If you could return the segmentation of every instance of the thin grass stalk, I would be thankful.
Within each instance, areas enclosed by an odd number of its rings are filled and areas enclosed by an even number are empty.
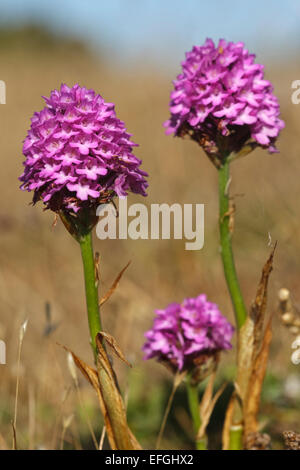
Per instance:
[[[26,331],[28,320],[27,320],[21,325],[19,333],[18,354],[17,363],[17,372],[16,389],[15,396],[14,417],[12,422],[13,434],[13,449],[15,449],[15,451],[17,447],[16,434],[17,416],[18,404],[19,388],[20,376],[20,372],[21,354],[24,337]]]
[[[101,435],[99,443],[99,450],[102,450],[103,448],[104,441],[106,434],[106,426],[104,425],[102,429]]]
[[[174,379],[173,387],[167,403],[167,404],[163,418],[158,436],[156,443],[156,449],[159,449],[160,447],[161,441],[165,428],[167,420],[168,417],[170,412],[174,397],[176,391],[178,386],[176,383],[176,381]]]

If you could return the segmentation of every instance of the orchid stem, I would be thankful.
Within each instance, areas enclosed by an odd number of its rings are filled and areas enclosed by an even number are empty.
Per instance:
[[[230,173],[229,162],[226,158],[223,166],[218,170],[219,174],[219,218],[220,239],[221,247],[221,254],[226,281],[231,298],[236,318],[237,328],[240,329],[247,317],[247,313],[237,276],[232,248],[232,238],[230,228],[230,210],[229,195]]]
[[[192,384],[190,379],[188,377],[186,386],[187,388],[188,401],[190,412],[192,418],[195,436],[196,436],[196,440],[195,445],[197,450],[206,450],[206,438],[197,439],[197,435],[201,424],[200,410],[199,405],[199,400],[198,385]]]
[[[242,440],[243,436],[243,429],[242,425],[232,425],[230,431],[230,436],[229,441],[230,439],[229,446],[229,450],[242,450],[243,448],[243,444]]]
[[[95,339],[98,332],[101,331],[101,325],[99,305],[98,288],[95,273],[94,257],[92,239],[92,233],[90,232],[82,236],[79,241],[81,250],[84,271],[85,287],[87,309],[90,334],[91,338],[90,339],[91,344],[95,357],[97,353]]]

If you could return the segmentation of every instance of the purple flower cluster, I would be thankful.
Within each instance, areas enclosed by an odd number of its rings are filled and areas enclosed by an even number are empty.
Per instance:
[[[185,299],[182,305],[175,303],[169,304],[165,310],[156,310],[156,316],[152,329],[145,333],[147,340],[143,348],[145,354],[144,359],[156,358],[160,361],[170,364],[176,370],[188,370],[193,367],[195,359],[204,354],[210,355],[222,350],[226,350],[232,348],[230,343],[234,330],[234,328],[220,312],[216,304],[207,301],[206,295],[202,294],[195,298],[191,298]]]
[[[47,106],[40,112],[35,112],[31,120],[31,127],[26,136],[23,147],[23,152],[26,158],[24,164],[25,170],[20,179],[23,183],[21,189],[34,191],[33,203],[42,200],[47,207],[55,211],[65,211],[69,213],[77,213],[80,209],[93,207],[102,202],[107,202],[117,195],[121,197],[126,196],[129,191],[144,195],[147,184],[145,179],[146,173],[139,168],[141,161],[133,155],[132,148],[137,145],[130,140],[131,136],[126,130],[124,123],[117,119],[113,103],[106,103],[102,97],[94,92],[76,84],[71,88],[63,84],[59,90],[52,91],[49,98],[44,97]]]
[[[280,112],[278,101],[274,95],[271,83],[264,79],[263,66],[255,63],[255,55],[248,52],[242,42],[234,43],[221,39],[216,47],[212,39],[207,39],[203,46],[194,46],[192,50],[186,54],[186,58],[182,65],[182,72],[174,82],[174,91],[172,91],[170,105],[171,117],[165,124],[167,134],[173,133],[178,136],[188,134],[202,146],[208,154],[217,154],[219,150],[239,151],[249,140],[255,146],[262,146],[272,152],[276,152],[275,141],[285,124],[279,117]]]

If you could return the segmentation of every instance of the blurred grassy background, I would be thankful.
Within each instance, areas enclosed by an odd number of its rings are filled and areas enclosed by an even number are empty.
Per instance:
[[[22,173],[22,144],[33,112],[43,107],[42,97],[64,82],[71,85],[77,82],[102,94],[105,100],[116,102],[116,111],[140,145],[136,153],[143,161],[143,167],[149,174],[149,197],[145,200],[130,195],[129,202],[205,203],[205,246],[200,252],[184,251],[184,241],[98,241],[94,244],[101,255],[102,292],[107,289],[128,260],[132,262],[117,291],[103,309],[104,329],[114,335],[134,367],[129,371],[122,365],[116,364],[122,388],[127,398],[130,424],[145,448],[153,448],[171,386],[171,376],[157,362],[142,362],[143,332],[151,326],[154,309],[203,292],[233,321],[231,304],[227,293],[218,252],[217,210],[218,204],[216,171],[200,149],[194,143],[165,136],[162,124],[168,116],[168,102],[175,71],[169,74],[145,63],[121,68],[92,53],[79,41],[57,38],[31,25],[20,30],[0,30],[0,48],[1,78],[7,84],[7,104],[0,107],[2,143],[0,158],[2,173],[0,216],[0,337],[7,343],[7,366],[0,366],[0,448],[12,447],[11,421],[13,414],[17,369],[17,352],[19,329],[25,318],[29,321],[22,352],[17,432],[19,448],[60,448],[64,418],[75,415],[65,435],[65,448],[86,448],[93,447],[86,417],[91,420],[98,439],[103,426],[93,390],[80,377],[80,388],[85,407],[81,406],[67,367],[66,355],[57,342],[69,347],[87,362],[91,361],[79,249],[60,223],[52,229],[53,214],[28,206],[32,196],[19,190],[18,176]],[[291,82],[300,77],[300,66],[295,62],[284,68],[279,63],[267,65],[266,75],[274,84],[286,125],[279,142],[280,155],[271,155],[259,150],[233,165],[232,193],[237,194],[234,242],[238,270],[247,304],[253,299],[263,264],[269,254],[268,239],[279,240],[270,284],[268,311],[276,311],[278,289],[284,286],[292,291],[295,302],[300,302],[298,290],[300,266],[299,200],[300,144],[299,136],[300,107],[291,104]],[[300,387],[299,370],[290,364],[290,337],[275,317],[269,371],[265,384],[262,418],[266,430],[272,434],[274,446],[280,448],[280,431],[297,427],[299,422]],[[163,442],[164,448],[188,448],[192,446],[191,426],[187,412],[184,390],[177,392]],[[210,427],[211,444],[218,447],[222,410],[230,391],[228,387],[215,411]],[[218,383],[234,378],[234,351],[224,355],[219,371]],[[58,328],[46,337],[46,303],[50,304],[52,320]]]

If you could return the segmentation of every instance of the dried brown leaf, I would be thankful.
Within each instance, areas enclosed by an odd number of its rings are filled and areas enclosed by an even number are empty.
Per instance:
[[[245,400],[248,393],[248,387],[255,361],[260,350],[263,333],[263,327],[267,301],[267,292],[268,282],[272,269],[274,253],[276,248],[276,243],[268,259],[263,268],[255,299],[251,307],[250,312],[244,324],[239,331],[238,346],[238,366],[237,379],[236,381],[240,396],[243,402]]]
[[[117,450],[117,446],[108,413],[104,402],[99,384],[98,375],[96,370],[88,365],[77,356],[69,349],[63,345],[63,348],[71,354],[76,365],[86,379],[93,387],[97,393],[100,409],[104,419],[106,430],[107,428],[107,434],[110,446],[112,450]]]
[[[116,381],[116,377],[105,350],[102,344],[102,338],[101,334],[97,334],[96,339],[96,343],[98,351],[97,360],[97,366],[100,389],[112,429],[114,439],[118,450],[134,450],[141,449],[139,444],[129,429],[127,422],[125,407]],[[107,427],[107,434],[109,431]]]
[[[112,349],[116,356],[124,362],[130,367],[132,367],[132,365],[128,362],[123,353],[121,349],[117,343],[114,337],[111,335],[102,331],[98,333],[100,334],[99,335],[105,339],[108,344]]]
[[[236,387],[240,396],[243,401],[245,398],[249,381],[251,375],[252,367],[252,362],[254,346],[254,324],[249,315],[239,332],[238,343],[237,370]]]
[[[122,276],[126,270],[129,266],[131,262],[130,260],[124,268],[123,268],[114,281],[112,285],[105,295],[102,297],[99,303],[100,307],[101,306],[106,302],[107,302],[116,289],[120,281]]]
[[[270,345],[272,337],[272,332],[271,328],[272,322],[272,317],[271,317],[266,327],[262,343],[261,348],[255,359],[250,379],[246,398],[244,404],[244,435],[246,440],[249,434],[258,432],[258,422],[257,417],[259,409],[262,386],[266,371]]]
[[[201,401],[200,406],[201,425],[199,429],[197,434],[196,441],[201,440],[205,435],[207,426],[216,403],[219,398],[223,392],[227,384],[224,383],[213,397],[213,387],[216,374],[216,370],[210,377]]]
[[[267,301],[267,294],[268,282],[271,272],[273,268],[273,260],[276,247],[276,243],[268,259],[263,268],[261,279],[258,287],[256,297],[254,302],[251,307],[250,316],[253,320],[255,326],[254,331],[254,360],[259,353],[262,340],[263,332],[264,316],[265,316]]]
[[[102,414],[104,419],[107,435],[111,449],[114,450],[119,450],[118,444],[115,437],[115,430],[113,429],[107,405],[104,400],[99,382],[98,375],[97,371],[93,368],[88,365],[77,356],[70,350],[64,346],[62,347],[71,354],[76,365],[88,381],[95,389],[98,397],[100,408]],[[121,396],[116,383],[115,378],[114,372],[106,355],[105,366],[107,370],[112,378],[112,382],[117,389],[118,402],[120,408],[125,410]],[[129,449],[141,449],[140,445],[131,431],[127,426],[127,431],[129,438],[130,443],[129,445]],[[125,418],[126,421],[126,415]]]

